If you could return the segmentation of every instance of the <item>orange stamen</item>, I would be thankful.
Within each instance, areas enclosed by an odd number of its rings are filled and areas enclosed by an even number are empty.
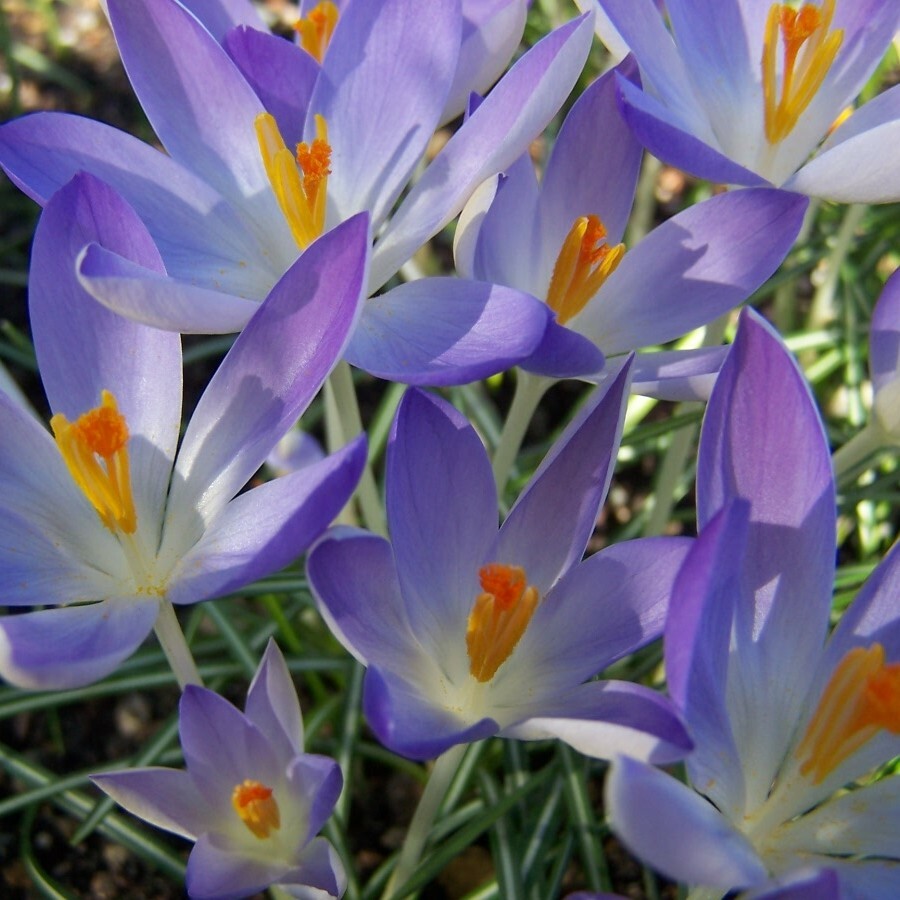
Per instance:
[[[883,730],[900,735],[900,663],[885,665],[883,645],[876,643],[867,648],[857,647],[852,649],[843,657],[830,678],[804,736],[795,753],[801,761],[800,773],[811,777],[814,784],[822,782],[835,768]]]
[[[330,173],[331,148],[327,140],[327,124],[322,116],[316,115],[316,138],[309,144],[305,142],[297,145],[295,157],[287,148],[274,118],[269,113],[260,113],[255,120],[256,133],[265,168],[274,193],[298,247],[304,249],[324,232],[327,204],[327,177]]]
[[[625,252],[624,243],[611,247],[605,241],[607,233],[602,222],[596,215],[577,218],[564,241],[554,267],[547,293],[547,304],[555,311],[558,323],[564,324],[580,312],[617,267]]]
[[[483,592],[476,599],[467,622],[466,641],[471,673],[481,683],[491,680],[499,668],[509,657],[524,633],[539,602],[537,588],[526,585],[525,571],[519,567],[493,563],[481,568],[478,573]]]
[[[246,780],[234,788],[232,794],[232,805],[238,815],[250,831],[259,839],[268,838],[273,831],[280,829],[280,811],[272,789],[255,780]]]
[[[829,30],[834,14],[834,0],[824,0],[821,7],[805,3],[798,11],[786,4],[776,3],[770,7],[766,25],[761,63],[764,100],[764,122],[766,136],[770,144],[780,143],[791,132],[821,86],[834,60],[843,40],[843,29]],[[778,92],[776,57],[779,33],[783,44],[783,59],[780,98]]]
[[[330,0],[324,0],[311,9],[307,16],[298,20],[294,26],[299,36],[301,46],[321,64],[323,60],[339,17],[338,7]]]
[[[111,392],[104,390],[101,394],[101,405],[86,412],[73,423],[62,414],[53,415],[50,423],[59,450],[73,479],[94,507],[105,526],[111,530],[131,534],[136,530],[136,514],[132,492],[127,445],[129,434],[125,418],[119,412],[115,398]]]

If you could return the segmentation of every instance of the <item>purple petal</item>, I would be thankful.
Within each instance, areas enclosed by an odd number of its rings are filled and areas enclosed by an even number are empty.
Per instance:
[[[77,262],[79,281],[94,298],[119,316],[163,330],[184,333],[215,334],[238,332],[243,328],[259,307],[258,302],[167,277],[136,264],[96,244],[89,244]]]
[[[401,667],[414,650],[416,641],[406,620],[404,606],[390,544],[383,538],[355,529],[340,527],[331,530],[311,551],[307,560],[307,573],[311,588],[329,627],[342,644],[364,665],[373,664],[386,668]]]
[[[694,350],[682,350],[639,353],[635,356],[633,367],[632,393],[673,401],[707,400],[727,354],[728,347],[713,347]]]
[[[218,285],[238,295],[260,300],[285,268],[270,258],[271,240],[263,242],[252,233],[250,224],[209,185],[170,157],[125,133],[89,119],[61,113],[37,113],[13,121],[0,128],[0,160],[14,182],[40,204],[45,205],[53,194],[81,171],[88,172],[106,182],[132,205],[156,242],[171,276],[187,281],[196,279],[207,287]],[[289,260],[297,255],[293,246]]]
[[[268,112],[273,114],[287,147],[293,147],[303,139],[303,126],[310,99],[321,68],[312,57],[288,40],[250,27],[239,27],[227,33],[223,42],[224,47]]]
[[[408,390],[400,404],[390,436],[386,468],[386,511],[398,575],[411,631],[426,648],[441,648],[454,639],[463,645],[466,619],[479,591],[478,568],[485,564],[496,534],[498,520],[496,490],[486,451],[474,430],[459,413],[442,400],[417,390]]]
[[[151,270],[159,271],[162,265],[150,238],[134,211],[108,186],[89,175],[79,175],[51,199],[39,222],[32,250],[29,309],[38,362],[52,411],[65,414],[72,421],[100,403],[102,390],[111,390],[126,421],[130,437],[128,448],[139,530],[149,543],[159,542],[158,527],[164,507],[180,427],[182,366],[179,335],[164,333],[126,320],[102,307],[80,286],[76,278],[76,259],[83,245],[95,241]]]
[[[102,679],[133,653],[151,631],[159,608],[159,601],[130,598],[0,617],[0,675],[10,683],[22,688],[59,690],[78,687]]]
[[[787,189],[840,202],[869,203],[893,202],[900,198],[900,177],[884,149],[900,139],[900,86],[896,86],[866,104],[857,111],[837,130],[818,155],[807,163],[784,184]]]
[[[672,340],[712,320],[744,300],[775,271],[788,252],[800,228],[807,203],[805,198],[771,189],[747,189],[716,196],[684,211],[655,229],[626,255],[596,296],[573,321],[571,326],[594,339],[608,356]],[[660,291],[665,285],[665,306],[661,310]]]
[[[563,691],[567,685],[579,684],[620,658],[661,636],[674,579],[691,543],[687,538],[651,538],[614,544],[593,555],[565,575],[541,603],[516,651],[527,659],[529,667],[541,673],[541,682],[549,690]]]
[[[265,459],[271,449],[305,409],[339,359],[356,322],[365,277],[368,230],[365,216],[355,217],[320,238],[305,251],[283,277],[242,332],[204,392],[186,432],[176,463],[176,473],[186,481],[177,497],[178,508],[169,513],[189,516],[195,508],[207,519],[237,493]]]
[[[213,900],[235,900],[252,895],[279,881],[284,876],[293,868],[280,861],[264,861],[256,855],[251,856],[249,852],[239,853],[232,848],[226,838],[219,834],[204,834],[198,840],[189,858],[186,876],[186,887],[189,897]]]
[[[326,454],[321,444],[316,437],[302,430],[298,427],[290,430],[280,439],[273,450],[266,459],[266,465],[272,474],[279,477],[299,470],[324,459]]]
[[[630,373],[626,367],[611,383],[596,390],[587,405],[556,442],[511,510],[500,531],[495,547],[495,562],[525,567],[529,585],[534,585],[543,596],[561,575],[581,559],[607,491],[621,435]]]
[[[292,761],[287,771],[289,784],[294,791],[298,802],[308,807],[306,842],[319,832],[331,814],[344,786],[340,767],[334,760],[328,757],[310,754],[302,754]]]
[[[900,377],[900,273],[895,273],[886,283],[872,314],[870,335],[869,360],[872,381],[876,392],[885,385]]]
[[[622,757],[614,761],[607,778],[606,803],[611,826],[617,835],[634,854],[670,878],[690,884],[717,887],[724,891],[758,884],[766,880],[768,872],[745,836],[738,831],[705,799],[672,777],[637,761]]]
[[[436,757],[454,745],[476,741],[498,733],[498,724],[487,717],[469,724],[429,698],[423,697],[413,685],[376,667],[369,667],[364,684],[363,709],[367,722],[381,743],[394,752],[413,759],[428,759]]]
[[[454,278],[427,278],[403,284],[364,303],[359,327],[354,335],[347,352],[348,362],[381,378],[419,385],[451,385],[468,383],[503,371],[529,355],[536,347],[544,334],[549,314],[545,305],[532,296],[506,287]]]
[[[751,502],[750,528],[740,576],[743,596],[753,601],[738,604],[733,639],[736,657],[734,696],[742,698],[743,708],[731,716],[734,725],[749,733],[735,732],[736,743],[753,761],[754,784],[747,787],[751,796],[765,797],[802,708],[811,675],[818,663],[829,620],[835,553],[835,494],[828,443],[809,388],[800,370],[773,331],[750,310],[743,313],[735,342],[710,399],[701,437],[698,468],[698,517],[702,532],[713,515],[737,496]],[[758,725],[765,720],[764,735]]]
[[[605,359],[603,353],[591,340],[563,325],[559,325],[555,320],[550,320],[547,325],[543,338],[535,351],[525,359],[519,362],[519,367],[531,373],[557,379],[568,378],[589,377],[603,370]]]
[[[285,757],[303,752],[303,725],[297,692],[281,652],[274,640],[270,638],[260,664],[248,690],[244,713],[250,721],[277,746],[278,753]]]
[[[316,838],[305,847],[297,862],[297,868],[279,884],[289,896],[300,898],[300,900],[318,900],[324,891],[328,898],[341,898],[346,890],[347,879],[342,862],[330,843],[325,838]]]
[[[742,900],[839,900],[842,896],[838,874],[832,869],[811,869],[804,867],[772,881],[768,886],[743,893]],[[873,896],[863,890],[858,896]]]
[[[744,185],[765,185],[766,180],[723,154],[719,149],[690,131],[684,123],[656,98],[641,90],[626,80],[619,78],[618,85],[622,114],[638,141],[652,153],[670,164],[718,183]]]
[[[404,200],[375,248],[369,292],[378,288],[426,241],[435,234],[459,212],[477,185],[510,165],[526,150],[530,142],[548,123],[571,89],[581,71],[591,40],[591,24],[586,16],[566,24],[548,35],[526,53],[510,70],[437,156]]]
[[[703,528],[676,580],[665,630],[666,670],[670,694],[683,713],[697,746],[687,763],[691,784],[732,820],[739,820],[744,810],[744,785],[740,755],[734,741],[726,699],[730,640],[736,604],[741,600],[739,579],[740,563],[746,547],[749,507],[744,500],[735,500]]]
[[[576,218],[592,214],[600,217],[607,231],[609,245],[615,245],[622,239],[633,201],[643,151],[618,111],[615,74],[612,70],[591,84],[571,109],[560,131],[547,165],[541,192],[542,244],[551,249],[554,260]]]
[[[458,0],[436,4],[423,16],[418,0],[384,0],[378,3],[350,3],[343,12],[323,62],[322,76],[316,83],[307,118],[307,134],[314,134],[313,114],[323,115],[328,125],[328,140],[333,150],[328,196],[342,217],[368,209],[375,231],[379,228],[418,164],[440,119],[454,75],[461,31],[461,18]]]
[[[620,753],[658,764],[670,763],[684,758],[693,745],[671,702],[655,691],[630,682],[594,681],[569,690],[556,697],[543,699],[533,705],[529,718],[501,732],[501,736],[527,740],[561,739],[588,756],[609,759]]]
[[[263,165],[253,125],[256,115],[264,110],[259,100],[220,45],[192,14],[171,0],[150,0],[139,5],[123,0],[108,0],[109,17],[123,63],[146,115],[167,151],[231,200],[239,202],[249,214],[261,216],[278,212]]]
[[[365,440],[361,437],[322,461],[292,474],[258,486],[238,496],[220,511],[214,521],[186,554],[177,561],[171,573],[167,595],[176,604],[192,603],[229,593],[281,569],[302,554],[334,519],[349,500],[357,484],[365,462]],[[194,518],[167,528],[161,553],[176,552],[178,547],[188,546],[187,533],[199,527]]]
[[[189,840],[194,840],[208,825],[204,802],[188,773],[182,770],[154,767],[93,775],[90,780],[126,810],[153,825],[176,834]]]
[[[265,26],[254,4],[248,0],[182,0],[182,5],[196,16],[216,39],[221,42],[229,30],[241,26],[248,26],[258,28]]]

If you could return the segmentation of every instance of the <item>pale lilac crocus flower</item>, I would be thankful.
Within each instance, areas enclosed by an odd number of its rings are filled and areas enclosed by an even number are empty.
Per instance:
[[[891,88],[847,116],[859,93],[886,52],[900,24],[900,7],[895,0],[825,0],[798,5],[757,0],[665,0],[669,28],[653,0],[578,0],[583,8],[598,3],[640,66],[642,88],[621,77],[618,82],[624,114],[640,141],[655,155],[669,163],[716,182],[743,185],[770,183],[795,192],[845,202],[885,203],[900,198],[900,168],[891,149],[900,138],[900,86]]]
[[[458,269],[464,276],[512,286],[546,301],[555,316],[536,352],[518,364],[524,371],[544,376],[598,378],[606,360],[620,366],[627,353],[673,340],[709,322],[742,302],[774,272],[794,243],[808,202],[803,198],[765,187],[727,193],[690,207],[654,229],[632,248],[621,243],[633,201],[642,151],[617,110],[616,78],[633,68],[626,64],[591,83],[570,111],[557,137],[540,183],[530,157],[523,156],[501,176],[483,185],[465,208],[456,232],[455,255]],[[707,397],[725,350],[711,349],[637,354],[632,390],[672,399]]]
[[[278,647],[271,640],[249,689],[244,713],[212,691],[191,684],[184,690],[179,706],[179,729],[186,770],[152,767],[91,776],[94,783],[130,812],[156,826],[195,842],[186,867],[187,894],[196,900],[220,900],[248,896],[275,884],[290,897],[323,900],[342,896],[347,882],[341,861],[327,840],[316,836],[331,813],[343,786],[340,769],[333,759],[304,752],[301,710],[289,672]]]
[[[363,218],[352,219],[315,243],[272,289],[209,382],[179,444],[182,403],[181,338],[117,316],[86,295],[75,277],[74,261],[84,243],[95,242],[154,272],[163,266],[146,229],[112,189],[88,175],[79,175],[52,198],[41,216],[32,251],[29,306],[37,359],[51,411],[53,436],[32,414],[0,392],[1,467],[0,566],[4,574],[0,604],[12,608],[44,606],[43,610],[0,617],[0,676],[26,688],[70,688],[102,678],[130,655],[174,604],[188,604],[229,593],[292,562],[326,528],[352,494],[366,459],[361,440],[319,463],[238,495],[278,440],[296,421],[338,360],[358,315],[366,269],[367,225]]]
[[[824,428],[803,375],[775,334],[754,314],[746,312],[709,402],[701,436],[697,480],[697,504],[700,532],[675,583],[664,639],[669,691],[682,712],[697,747],[685,761],[689,786],[636,760],[620,757],[612,764],[606,794],[610,824],[628,847],[653,867],[693,888],[691,896],[713,898],[744,888],[753,896],[832,896],[894,899],[900,889],[900,778],[868,779],[873,771],[900,753],[900,545],[894,545],[829,636],[836,549],[836,503],[830,456]],[[811,879],[813,887],[801,894],[794,878]]]
[[[627,369],[598,393],[552,448],[498,531],[496,491],[486,451],[474,430],[458,412],[438,398],[413,389],[404,396],[393,426],[387,455],[386,496],[390,540],[356,529],[339,527],[328,533],[308,554],[307,574],[323,615],[345,647],[366,666],[363,705],[366,718],[379,740],[398,754],[420,759],[438,756],[451,747],[493,735],[523,739],[558,737],[588,755],[605,756],[622,747],[640,757],[661,760],[680,758],[689,747],[681,726],[659,694],[639,685],[618,681],[591,681],[592,676],[659,634],[672,581],[691,541],[685,538],[656,538],[615,544],[580,562],[608,487],[620,437],[628,375]]]
[[[456,215],[477,185],[517,157],[553,116],[578,78],[591,43],[590,19],[573,20],[543,39],[518,61],[400,199],[424,156],[452,86],[460,51],[461,11],[456,0],[432,4],[425,14],[418,0],[351,3],[344,8],[321,67],[294,43],[242,25],[223,38],[227,52],[197,18],[175,0],[109,0],[109,16],[125,69],[166,154],[101,123],[66,114],[37,112],[0,128],[0,162],[18,186],[41,204],[79,169],[109,182],[136,210],[159,247],[166,273],[151,273],[105,249],[89,246],[78,266],[83,283],[97,299],[119,312],[149,324],[183,332],[213,333],[240,330],[279,278],[314,237],[360,211],[368,211],[374,244],[367,294],[378,291],[418,249]],[[535,348],[548,322],[546,310],[527,296],[506,288],[453,277],[410,282],[367,300],[344,357],[351,363],[391,380],[431,383],[466,382],[506,368]]]

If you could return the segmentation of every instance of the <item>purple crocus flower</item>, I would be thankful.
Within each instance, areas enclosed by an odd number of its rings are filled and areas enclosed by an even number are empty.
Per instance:
[[[314,547],[308,558],[308,576],[325,618],[349,651],[367,666],[363,703],[366,718],[379,739],[392,750],[412,758],[432,758],[454,745],[494,735],[526,739],[559,737],[587,754],[606,755],[621,747],[644,758],[680,758],[688,748],[681,725],[658,694],[632,683],[585,680],[658,635],[672,581],[691,541],[664,537],[616,544],[580,562],[610,479],[620,436],[627,369],[598,393],[552,449],[498,531],[496,491],[487,454],[475,431],[456,410],[435,397],[413,390],[403,397],[391,433],[386,470],[387,516],[392,541],[346,526],[332,530]]]
[[[808,201],[775,189],[756,188],[714,197],[671,218],[627,251],[621,241],[631,209],[642,151],[617,111],[616,79],[628,64],[594,82],[581,96],[563,123],[540,184],[527,154],[477,192],[464,211],[456,236],[456,264],[464,276],[511,286],[545,300],[556,316],[535,353],[519,364],[526,371],[554,377],[595,376],[603,367],[603,356],[623,359],[627,352],[673,340],[719,316],[741,302],[772,274],[794,243]],[[633,389],[677,400],[707,395],[725,352],[715,349],[643,354],[636,358]]]
[[[182,394],[181,338],[119,317],[87,297],[75,278],[74,261],[82,246],[93,241],[151,271],[162,272],[162,264],[146,229],[108,185],[81,174],[50,200],[40,220],[33,245],[30,284],[31,325],[41,374],[51,409],[53,437],[29,412],[0,392],[0,471],[3,483],[0,567],[5,575],[0,603],[11,608],[38,605],[52,608],[0,618],[0,674],[14,684],[35,689],[72,687],[104,677],[136,649],[153,627],[163,603],[187,604],[228,593],[293,561],[332,520],[352,494],[364,463],[365,449],[359,441],[315,465],[236,496],[313,397],[340,356],[358,314],[365,279],[367,226],[364,217],[353,219],[315,243],[280,280],[239,337],[202,396],[178,448]]]
[[[77,171],[89,171],[115,188],[135,209],[159,247],[166,273],[149,272],[105,248],[88,247],[78,266],[83,282],[96,298],[117,311],[162,328],[203,333],[238,331],[312,238],[362,210],[368,212],[375,241],[367,293],[380,289],[422,244],[450,222],[480,182],[511,163],[550,120],[574,84],[591,44],[591,23],[586,17],[566,24],[525,53],[441,151],[397,205],[430,141],[452,87],[460,50],[461,14],[458,2],[436,3],[424,16],[418,0],[349,3],[342,12],[321,67],[296,44],[244,25],[227,33],[221,46],[194,15],[174,0],[108,0],[110,19],[126,72],[168,156],[102,123],[64,114],[39,113],[10,122],[0,130],[0,163],[26,193],[41,204]],[[508,288],[454,278],[413,281],[368,300],[344,356],[351,363],[387,379],[428,383],[465,382],[506,368],[533,350],[549,321],[544,307]]]
[[[179,732],[187,770],[153,767],[91,776],[94,783],[130,812],[156,826],[196,842],[187,864],[186,885],[189,897],[222,900],[247,896],[276,884],[292,897],[327,899],[342,896],[347,882],[340,860],[326,838],[315,837],[331,813],[343,786],[339,765],[327,757],[303,753],[303,727],[298,699],[283,657],[271,640],[249,689],[244,713],[212,691],[191,684],[184,690],[179,709]]]
[[[801,372],[767,324],[745,312],[734,345],[712,393],[702,431],[697,478],[697,504],[700,532],[675,583],[665,635],[666,667],[671,695],[682,711],[697,746],[686,762],[690,787],[637,761],[622,757],[613,763],[607,787],[607,806],[613,828],[634,852],[672,878],[706,889],[702,896],[719,897],[737,888],[763,892],[763,896],[838,896],[836,882],[843,897],[894,898],[900,888],[900,848],[898,842],[900,779],[860,780],[900,752],[900,545],[896,545],[871,576],[832,634],[828,635],[834,577],[836,512],[834,480],[824,428]],[[818,886],[803,895],[791,881],[803,868]]]
[[[750,185],[769,183],[808,195],[846,202],[885,202],[900,199],[900,170],[892,154],[884,151],[900,137],[900,88],[894,87],[843,119],[884,54],[900,24],[900,6],[893,0],[825,0],[797,5],[746,0],[665,0],[671,32],[653,0],[580,0],[581,5],[599,4],[640,65],[642,88],[621,77],[618,81],[624,114],[638,138],[656,157],[716,182]]]

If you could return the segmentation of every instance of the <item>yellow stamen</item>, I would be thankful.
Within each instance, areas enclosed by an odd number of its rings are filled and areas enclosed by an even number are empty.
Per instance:
[[[115,398],[111,392],[103,390],[101,394],[101,405],[83,414],[73,424],[62,414],[53,415],[50,423],[60,452],[73,479],[97,511],[104,525],[112,531],[133,534],[136,528],[136,514],[132,492],[127,444],[129,434],[125,418],[119,413]]]
[[[764,121],[766,137],[770,144],[780,143],[791,132],[821,86],[834,60],[843,40],[843,29],[829,30],[834,14],[834,0],[823,0],[821,7],[806,3],[797,10],[786,4],[776,3],[770,7],[766,25],[761,63],[764,100]],[[778,92],[776,56],[779,33],[783,44],[783,61],[780,98]]]
[[[577,218],[564,241],[553,270],[547,294],[547,304],[554,310],[558,323],[564,324],[581,311],[619,264],[626,250],[623,243],[611,247],[605,243],[607,234],[604,225],[596,215]]]
[[[287,148],[273,116],[267,113],[260,113],[254,123],[260,149],[267,175],[279,205],[299,248],[304,249],[323,233],[326,218],[327,177],[330,173],[331,148],[327,140],[327,124],[322,116],[316,115],[316,137],[311,144],[303,143],[297,145],[295,157]]]
[[[339,9],[331,0],[324,0],[311,9],[307,16],[298,20],[294,26],[300,38],[300,45],[320,63],[322,62],[339,18]]]
[[[479,569],[480,582],[483,592],[476,599],[467,622],[466,642],[470,663],[470,673],[480,682],[490,681],[500,667],[509,657],[524,633],[539,602],[537,588],[526,585],[526,577],[523,568],[495,563]]]
[[[259,839],[268,838],[273,831],[280,829],[280,811],[272,789],[255,780],[246,780],[234,787],[232,794],[232,805],[238,815],[250,831]]]
[[[869,648],[858,647],[851,649],[842,659],[832,675],[796,753],[798,759],[802,760],[801,774],[812,777],[813,784],[821,783],[835,768],[883,730],[900,735],[900,663],[885,665],[883,645],[874,642]]]

